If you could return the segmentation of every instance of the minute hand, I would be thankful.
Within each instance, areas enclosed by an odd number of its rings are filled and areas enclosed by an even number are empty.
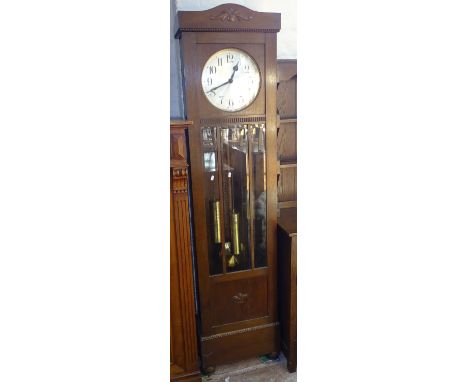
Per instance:
[[[209,90],[208,92],[211,92],[233,81],[229,80]]]

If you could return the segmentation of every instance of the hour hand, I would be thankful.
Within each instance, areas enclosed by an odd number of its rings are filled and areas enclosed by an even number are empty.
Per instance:
[[[239,60],[238,62],[233,68],[233,72],[228,82],[232,83],[234,75],[236,74],[234,73],[238,70]]]
[[[207,91],[209,92],[207,93],[212,92],[214,93],[214,89],[215,90],[231,82],[230,81],[230,80],[227,81]]]

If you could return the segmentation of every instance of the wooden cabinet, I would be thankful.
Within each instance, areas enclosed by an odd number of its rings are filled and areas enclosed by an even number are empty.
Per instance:
[[[281,14],[258,12],[236,4],[225,4],[205,11],[182,11],[178,12],[179,30],[176,36],[180,38],[184,67],[184,83],[187,117],[193,121],[193,128],[189,129],[195,241],[198,275],[201,327],[201,358],[204,369],[209,373],[217,365],[255,356],[279,351],[279,323],[277,317],[276,244],[277,180],[276,57],[276,33],[280,30]]]
[[[290,372],[296,372],[297,356],[297,258],[296,254],[297,240],[296,208],[288,208],[281,211],[281,215],[278,219],[278,261],[279,309],[279,314],[281,326],[281,347],[288,361],[287,366]]]
[[[277,146],[277,150],[279,166],[278,181],[278,209],[297,207],[297,116],[297,108],[296,104],[297,96],[297,60],[287,60],[278,60],[277,65],[278,82],[277,91],[277,108],[279,120]]]
[[[288,360],[288,370],[292,372],[296,371],[297,357],[297,284],[296,280],[297,270],[297,259],[296,255],[297,239],[296,211],[297,203],[297,110],[296,102],[297,98],[297,60],[278,60],[278,76],[277,107],[279,116],[278,145],[279,176],[278,183],[278,204],[279,208],[278,227],[278,273],[279,295],[279,312],[281,332],[281,347]]]
[[[170,322],[170,373],[172,381],[201,381],[198,360],[198,350],[196,331],[194,289],[192,260],[190,238],[189,206],[188,191],[188,170],[186,140],[186,128],[192,124],[186,121],[171,121],[171,129],[170,140],[171,150],[170,177],[171,183],[170,206],[170,310],[171,317]]]

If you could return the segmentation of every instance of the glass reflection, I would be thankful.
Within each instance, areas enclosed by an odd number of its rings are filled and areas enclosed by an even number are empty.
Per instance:
[[[205,127],[201,128],[204,167],[205,203],[207,222],[208,250],[210,275],[246,270],[256,267],[264,267],[268,265],[266,235],[266,143],[265,124],[235,124],[228,126]]]
[[[223,263],[222,258],[223,254],[222,247],[221,220],[221,204],[219,194],[219,184],[217,166],[217,132],[216,128],[207,127],[202,129],[202,141],[204,168],[205,206],[207,219],[208,249],[208,254],[210,275],[220,274],[223,273]]]
[[[222,129],[222,135],[221,157],[223,170],[222,179],[223,184],[224,226],[226,268],[226,272],[230,272],[251,269],[249,223],[250,219],[249,212],[249,166],[248,153],[247,126],[240,125],[236,125],[231,127]]]
[[[255,267],[263,267],[267,266],[266,235],[266,171],[265,128],[265,124],[257,124],[252,129],[252,176],[254,207],[254,220],[253,218]]]

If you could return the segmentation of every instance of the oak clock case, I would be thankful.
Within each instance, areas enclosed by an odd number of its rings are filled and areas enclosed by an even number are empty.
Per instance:
[[[276,34],[280,28],[280,14],[257,12],[235,4],[226,4],[204,11],[178,11],[179,27],[176,37],[181,39],[186,110],[187,118],[193,121],[193,128],[189,130],[190,165],[192,184],[193,216],[200,310],[200,344],[202,367],[208,372],[217,365],[264,354],[275,355],[279,350],[279,332],[277,312],[276,267],[276,164]]]

